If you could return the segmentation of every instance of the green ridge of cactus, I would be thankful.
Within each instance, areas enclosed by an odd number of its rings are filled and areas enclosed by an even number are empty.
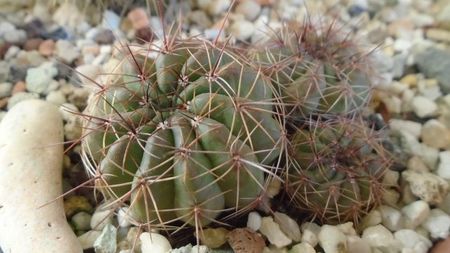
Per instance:
[[[276,30],[271,38],[261,43],[257,49],[251,52],[251,58],[258,62],[263,67],[264,71],[278,87],[285,103],[291,109],[290,114],[294,117],[307,117],[312,114],[347,114],[361,109],[369,100],[374,75],[369,58],[369,54],[359,46],[354,36],[335,23],[324,22],[316,25],[311,21],[300,22],[286,22],[280,29]]]
[[[265,179],[270,174],[274,177],[272,163],[278,159],[283,149],[280,140],[282,131],[277,108],[282,105],[275,90],[258,69],[247,63],[227,45],[218,45],[199,39],[183,39],[175,35],[168,35],[163,41],[139,46],[126,46],[116,54],[113,60],[118,63],[110,72],[100,76],[85,112],[84,137],[82,141],[83,159],[88,171],[95,178],[96,186],[108,200],[129,204],[131,217],[138,223],[160,228],[175,228],[177,221],[183,227],[188,225],[201,228],[215,221],[223,211],[241,212],[250,210],[257,205],[257,199],[263,194]]]
[[[386,170],[392,165],[392,156],[383,146],[383,139],[379,132],[369,127],[365,121],[357,117],[339,117],[330,119],[309,120],[302,129],[297,129],[292,138],[289,156],[291,160],[289,167],[286,172],[286,189],[294,207],[312,217],[328,224],[342,223],[348,221],[358,222],[360,218],[374,207],[380,204],[384,187],[382,180]]]

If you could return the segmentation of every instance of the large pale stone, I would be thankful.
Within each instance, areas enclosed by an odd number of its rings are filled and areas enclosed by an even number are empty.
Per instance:
[[[62,252],[73,253],[82,253],[82,248],[75,235],[67,223],[65,218],[62,198],[57,199],[62,193],[63,132],[63,126],[62,119],[57,107],[39,100],[28,100],[18,104],[10,110],[0,124],[0,244],[4,252],[27,253],[31,249],[36,252],[58,253]]]

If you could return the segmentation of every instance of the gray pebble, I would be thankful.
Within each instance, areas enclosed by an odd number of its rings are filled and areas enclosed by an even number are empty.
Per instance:
[[[117,230],[113,225],[109,224],[103,228],[101,235],[95,240],[94,245],[93,244],[96,253],[115,253],[117,248],[117,244],[116,240],[117,234]]]
[[[12,92],[13,86],[11,83],[6,82],[4,83],[0,83],[0,99],[3,98],[10,96]]]
[[[47,62],[36,68],[31,68],[27,70],[26,81],[27,90],[31,92],[40,93],[47,93],[49,89],[49,85],[50,85],[53,79],[59,72],[52,62]]]

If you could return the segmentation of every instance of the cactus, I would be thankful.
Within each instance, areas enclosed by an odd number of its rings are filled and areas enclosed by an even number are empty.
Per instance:
[[[291,147],[289,156],[291,160],[290,165],[286,173],[286,189],[294,207],[306,213],[312,217],[327,223],[339,223],[349,221],[358,222],[359,218],[380,203],[384,187],[382,181],[385,172],[390,166],[393,160],[390,154],[383,146],[383,137],[381,133],[369,127],[365,121],[356,117],[338,117],[331,119],[325,119],[311,120],[305,123],[303,128],[298,128],[292,138]]]
[[[368,102],[374,74],[370,68],[370,61],[368,55],[356,42],[355,38],[334,22],[329,24],[325,21],[317,25],[310,21],[302,23],[294,22],[286,23],[267,40],[260,44],[258,49],[251,52],[251,58],[258,62],[263,67],[265,72],[279,88],[285,103],[290,109],[289,115],[296,117],[307,117],[312,114],[346,114],[357,111]]]
[[[281,128],[278,111],[281,105],[275,90],[258,70],[246,62],[227,45],[219,45],[196,38],[183,39],[168,32],[163,41],[139,46],[126,46],[116,54],[112,62],[117,62],[110,73],[101,75],[97,79],[84,116],[84,136],[82,142],[83,160],[90,174],[95,178],[96,186],[108,200],[130,204],[130,214],[135,223],[166,229],[173,229],[190,225],[200,229],[215,221],[224,210],[236,213],[250,210],[257,205],[266,183],[265,179],[275,177],[272,165],[278,159],[283,149],[280,142]]]

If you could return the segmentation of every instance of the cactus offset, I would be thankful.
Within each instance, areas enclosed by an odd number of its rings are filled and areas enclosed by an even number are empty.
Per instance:
[[[339,27],[334,23],[329,24],[325,22],[317,25],[309,21],[303,23],[284,23],[282,28],[274,32],[274,36],[261,45],[262,49],[258,49],[251,54],[252,58],[263,66],[265,73],[271,77],[273,83],[278,86],[286,104],[291,110],[289,114],[295,117],[307,117],[312,114],[346,114],[358,110],[368,102],[373,76],[371,72],[368,56],[359,46],[350,32],[346,32],[343,27]]]
[[[358,222],[359,218],[373,207],[380,203],[384,187],[382,181],[385,172],[390,166],[392,162],[391,156],[383,146],[380,133],[368,127],[366,122],[358,118],[337,117],[337,118],[325,120],[321,119],[308,121],[303,128],[296,130],[292,140],[290,155],[291,162],[286,174],[286,188],[294,206],[314,218],[330,223],[350,221]]]
[[[279,156],[282,150],[280,140],[282,129],[277,119],[279,103],[270,82],[266,81],[259,71],[248,64],[228,46],[217,46],[210,42],[197,39],[185,39],[172,35],[166,37],[161,44],[155,43],[137,47],[126,46],[115,58],[118,64],[109,75],[101,75],[102,84],[97,84],[95,93],[90,99],[86,112],[83,145],[84,161],[89,171],[96,179],[96,185],[107,199],[129,203],[132,216],[136,223],[167,229],[173,225],[182,227],[189,225],[201,228],[214,221],[225,210],[239,212],[255,207],[264,189],[265,179],[269,174],[273,174],[271,165]]]

